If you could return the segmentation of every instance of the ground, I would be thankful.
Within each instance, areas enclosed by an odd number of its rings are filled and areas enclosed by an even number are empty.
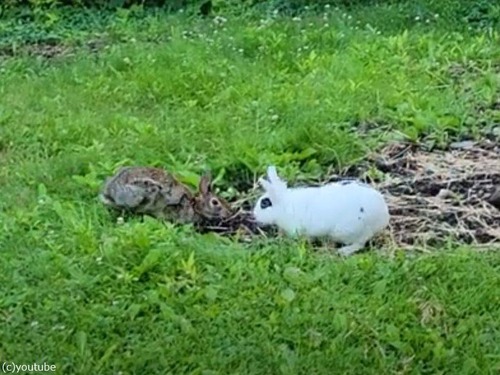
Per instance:
[[[500,372],[500,261],[499,244],[500,210],[487,200],[500,183],[499,166],[499,39],[497,33],[455,28],[437,16],[401,23],[396,10],[384,9],[337,10],[332,7],[319,14],[307,13],[292,18],[265,12],[200,19],[187,15],[143,14],[136,9],[110,15],[57,13],[24,23],[6,18],[1,21],[0,54],[0,209],[2,261],[0,265],[0,359],[21,364],[46,362],[58,366],[58,373],[87,374],[248,374],[303,373],[492,374]],[[182,227],[148,218],[119,221],[99,203],[97,196],[104,179],[122,165],[143,164],[165,167],[193,187],[203,170],[212,170],[218,192],[238,207],[248,210],[260,192],[255,181],[272,162],[292,185],[313,184],[355,176],[374,184],[386,194],[393,216],[390,229],[363,252],[345,259],[312,242],[284,237],[273,231],[237,230],[230,223],[203,233],[189,226]]]

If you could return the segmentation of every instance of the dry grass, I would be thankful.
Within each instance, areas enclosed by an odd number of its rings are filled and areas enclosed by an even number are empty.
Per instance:
[[[385,180],[375,185],[385,194],[388,201],[392,217],[391,225],[396,243],[400,246],[435,246],[451,239],[460,243],[465,243],[477,246],[497,246],[500,240],[500,211],[486,200],[500,183],[500,161],[498,157],[500,150],[498,144],[487,141],[481,144],[466,142],[454,145],[448,151],[427,151],[408,145],[389,145],[382,153],[385,160],[377,160],[379,168],[385,170]]]

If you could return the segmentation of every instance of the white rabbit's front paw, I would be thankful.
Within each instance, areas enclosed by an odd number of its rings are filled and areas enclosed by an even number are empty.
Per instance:
[[[350,245],[341,247],[338,251],[338,252],[341,256],[345,256],[345,257],[349,256],[358,251],[362,248],[364,247],[364,243],[355,243]]]

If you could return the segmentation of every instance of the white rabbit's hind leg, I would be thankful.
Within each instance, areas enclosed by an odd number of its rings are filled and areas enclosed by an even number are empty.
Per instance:
[[[366,242],[357,242],[350,245],[339,248],[338,253],[343,256],[349,256],[360,250],[364,247]]]

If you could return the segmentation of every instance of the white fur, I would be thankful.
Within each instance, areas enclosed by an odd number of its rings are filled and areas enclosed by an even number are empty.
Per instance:
[[[318,187],[288,188],[286,183],[277,176],[276,169],[272,166],[268,168],[268,181],[262,179],[258,180],[267,192],[258,199],[253,211],[255,219],[262,224],[276,225],[290,235],[305,235],[310,237],[329,236],[334,241],[346,245],[338,251],[343,255],[349,255],[363,248],[368,240],[388,226],[390,217],[387,205],[382,194],[368,185],[353,181],[348,184],[334,183]],[[263,209],[260,205],[263,198],[269,198],[273,206]]]

